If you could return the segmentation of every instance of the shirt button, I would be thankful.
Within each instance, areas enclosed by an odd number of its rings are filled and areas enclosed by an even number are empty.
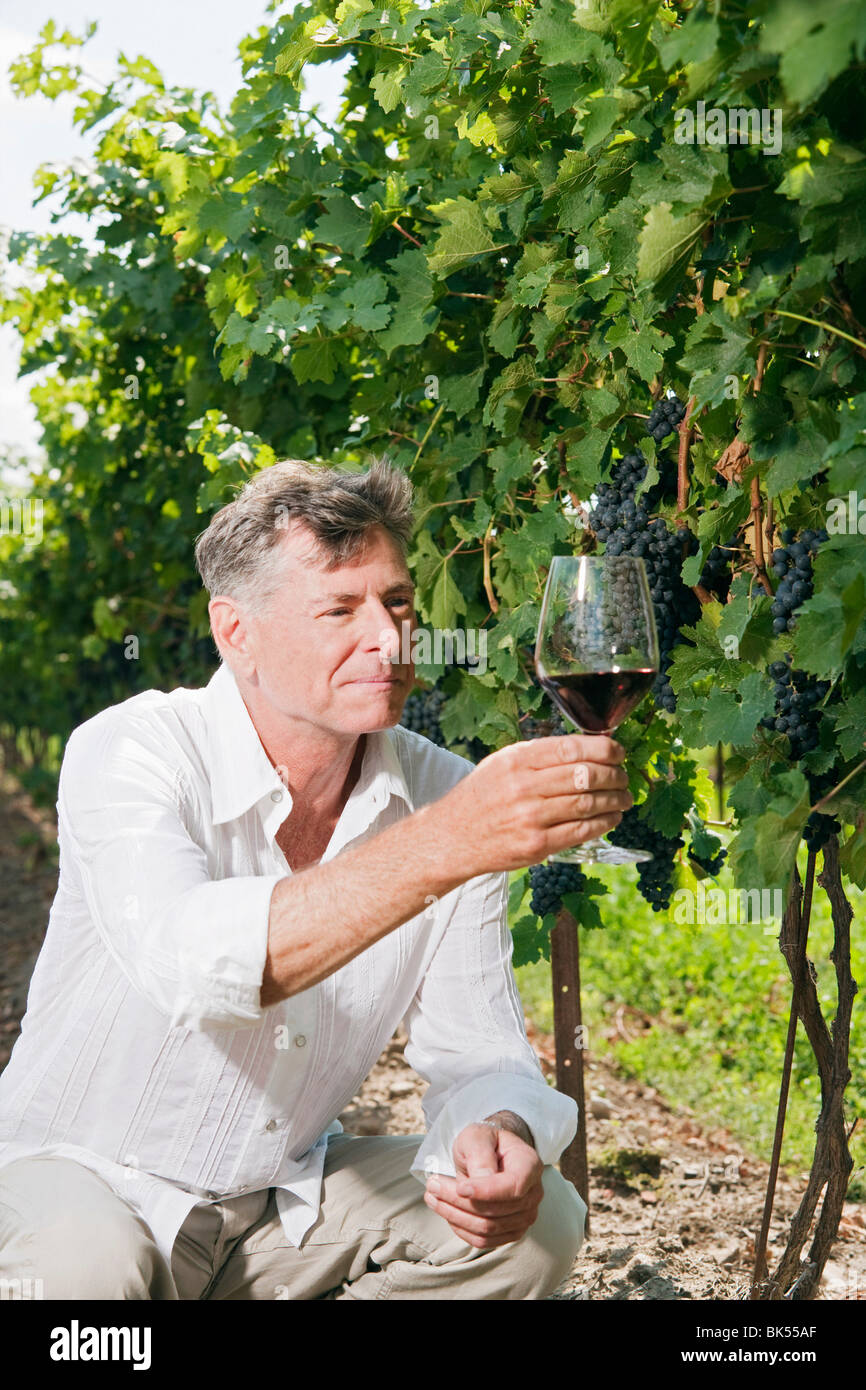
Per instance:
[[[278,790],[274,790],[270,795],[271,800],[275,803],[277,803],[281,801],[283,797],[283,792]]]
[[[266,1130],[272,1132],[277,1128],[277,1121],[272,1118],[268,1120],[265,1126]]]
[[[294,1037],[293,1041],[296,1046],[301,1047],[305,1046],[307,1040],[305,1036],[301,1034],[299,1034]]]

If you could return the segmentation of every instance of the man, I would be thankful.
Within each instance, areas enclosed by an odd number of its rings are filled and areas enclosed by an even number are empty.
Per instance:
[[[195,550],[222,664],[205,689],[150,690],[103,711],[73,731],[65,752],[58,793],[60,880],[19,1039],[0,1083],[0,1276],[36,1280],[45,1299],[525,1299],[546,1297],[568,1272],[583,1235],[584,1203],[552,1165],[576,1131],[576,1105],[546,1084],[526,1034],[510,961],[506,872],[613,828],[631,802],[618,743],[575,735],[517,744],[472,764],[397,725],[415,673],[392,660],[404,625],[414,626],[413,587],[404,556],[413,525],[409,479],[380,459],[363,475],[284,461],[255,475],[200,536]],[[408,1031],[407,1058],[425,1080],[426,1136],[346,1136],[338,1119],[402,1018]]]

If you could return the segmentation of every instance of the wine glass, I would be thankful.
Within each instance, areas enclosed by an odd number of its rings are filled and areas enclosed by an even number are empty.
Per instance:
[[[659,667],[658,638],[645,566],[642,558],[609,556],[554,556],[550,565],[536,639],[535,667],[539,682],[564,716],[585,734],[612,734],[651,688]],[[549,862],[632,864],[653,859],[651,853],[612,845],[601,837],[549,854]]]

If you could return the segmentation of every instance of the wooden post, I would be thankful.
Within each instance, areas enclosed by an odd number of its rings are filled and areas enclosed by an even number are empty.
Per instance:
[[[584,1041],[581,1012],[578,925],[573,915],[564,907],[557,915],[556,924],[551,932],[551,954],[557,1089],[575,1100],[578,1106],[578,1127],[575,1137],[562,1153],[560,1160],[560,1170],[563,1177],[574,1185],[586,1205],[585,1236],[590,1234],[586,1112],[584,1078]]]

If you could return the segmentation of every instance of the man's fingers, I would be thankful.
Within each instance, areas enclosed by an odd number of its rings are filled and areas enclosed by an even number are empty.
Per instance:
[[[603,837],[621,823],[623,812],[617,812],[578,821],[565,822],[547,827],[547,848],[541,859],[546,859],[561,850],[575,847],[588,841]]]
[[[524,1162],[516,1153],[510,1156],[509,1166],[502,1171],[489,1177],[470,1177],[461,1175],[455,1179],[444,1179],[440,1176],[440,1182],[454,1182],[454,1189],[443,1189],[442,1194],[452,1200],[451,1194],[483,1202],[502,1203],[518,1203],[526,1200],[537,1186],[540,1170],[536,1154],[527,1148],[528,1159]]]
[[[449,1204],[456,1209],[479,1216],[498,1216],[507,1217],[521,1213],[531,1208],[537,1196],[532,1192],[509,1199],[494,1201],[482,1201],[474,1197],[462,1196],[457,1189],[457,1180],[439,1178],[440,1187],[438,1191],[431,1191],[429,1184],[427,1190],[430,1195]],[[445,1187],[446,1181],[453,1185]],[[536,1199],[541,1200],[541,1192]],[[479,1180],[473,1178],[473,1184]]]
[[[478,1124],[466,1127],[458,1137],[455,1146],[455,1161],[459,1158],[468,1175],[472,1178],[489,1176],[497,1174],[499,1170],[499,1157],[497,1143],[497,1132],[488,1126]]]
[[[475,1216],[453,1206],[447,1202],[440,1201],[428,1195],[424,1201],[456,1231],[466,1234],[462,1238],[467,1236],[480,1237],[490,1240],[509,1240],[519,1238],[529,1227],[534,1219],[533,1213],[529,1212],[503,1219]]]
[[[532,755],[527,755],[531,760],[531,765],[538,768],[578,762],[619,765],[625,760],[626,752],[623,745],[606,735],[575,735],[559,735],[531,740]]]

